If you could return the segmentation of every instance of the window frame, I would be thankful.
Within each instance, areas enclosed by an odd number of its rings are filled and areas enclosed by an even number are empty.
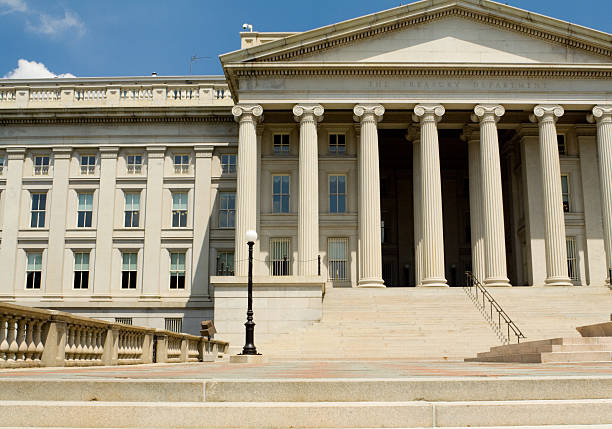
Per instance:
[[[96,159],[96,155],[87,154],[83,154],[81,155],[80,156],[80,171],[81,175],[94,175],[95,173]],[[83,163],[84,159],[87,159],[87,163]],[[89,163],[93,158],[93,164]]]
[[[237,154],[229,153],[220,154],[220,158],[221,168],[222,174],[235,174],[237,170]],[[227,156],[227,162],[224,162],[224,160]],[[231,162],[233,159],[233,163]]]
[[[30,222],[30,228],[40,229],[45,228],[46,222],[47,191],[33,191],[29,193],[31,197]],[[34,204],[35,196],[38,196],[38,200],[37,209],[34,208]],[[44,208],[41,209],[41,200],[40,196],[44,196],[42,207]],[[41,223],[41,217],[42,219],[42,226]],[[33,220],[36,219],[36,222]]]
[[[347,183],[348,179],[346,174],[328,174],[328,212],[331,214],[347,214]],[[338,190],[339,187],[337,178],[342,177],[344,178],[344,193],[339,193]],[[345,210],[341,211],[338,209],[339,203],[338,203],[340,195],[344,197],[344,209]],[[336,177],[336,191],[337,192],[333,193],[331,188],[332,184],[332,177]],[[332,201],[332,197],[336,196],[336,207],[333,211]]]
[[[172,157],[174,169],[174,173],[183,175],[189,173],[190,160],[191,158],[189,154],[183,153],[174,153]],[[177,158],[180,158],[180,163],[177,163]]]
[[[24,285],[26,290],[41,290],[42,286],[43,253],[42,251],[36,250],[34,251],[26,251],[26,280]],[[40,261],[34,261],[33,266],[31,270],[30,257],[39,256]]]
[[[73,290],[84,290],[88,289],[89,284],[90,270],[90,251],[79,250],[77,251],[73,251],[74,266],[73,271]],[[83,269],[83,257],[87,255],[87,270]],[[76,286],[78,282],[79,287]],[[80,259],[80,262],[76,262],[79,260]],[[81,256],[79,258],[76,256]],[[83,287],[83,282],[85,284]]]
[[[269,243],[270,276],[291,276],[292,260],[292,256],[291,237],[271,237]],[[282,253],[287,253],[283,257]],[[275,252],[279,249],[279,253]]]
[[[236,201],[236,193],[232,191],[224,191],[219,193],[219,228],[226,229],[231,229],[235,228]],[[224,207],[224,196],[233,196],[233,208]]]
[[[567,138],[565,134],[561,133],[557,133],[557,146],[558,152],[560,156],[567,156],[568,152],[567,151]],[[560,144],[561,142],[562,140],[562,145]],[[563,148],[562,150],[560,149]]]
[[[189,200],[189,191],[172,191],[172,223],[171,221],[172,228],[187,228],[187,223]],[[175,196],[179,195],[185,195],[184,209],[182,208],[175,208],[176,206]]]
[[[124,191],[124,228],[139,228],[140,222],[140,203],[141,191]],[[134,202],[133,197],[136,196],[138,200],[137,205],[138,210],[134,210]],[[128,196],[132,197],[129,208],[133,209],[128,211]],[[128,226],[128,215],[130,221]]]
[[[170,290],[186,290],[186,274],[187,272],[186,267],[187,255],[186,251],[170,251],[169,254],[170,267],[169,268],[169,276],[170,280],[169,287]],[[181,259],[182,255],[182,269],[180,269]],[[177,260],[174,262],[173,260],[175,256]]]
[[[561,192],[563,208],[563,213],[571,213],[572,209],[571,192],[571,183],[570,179],[571,175],[568,173],[561,173]],[[563,192],[563,185],[564,177],[566,182],[567,188],[567,192]],[[567,210],[566,207],[566,203],[565,198],[567,195]]]
[[[349,271],[350,266],[349,263],[349,237],[329,237],[327,245],[327,262],[328,280],[334,282],[347,282],[350,280]],[[344,259],[340,258],[332,257],[331,245],[334,243],[343,243],[344,247]],[[332,268],[337,265],[344,273],[344,277],[337,277],[332,275],[333,272],[337,272],[339,270]]]
[[[346,154],[347,145],[346,144],[346,133],[333,132],[328,134],[328,152],[330,155],[341,156]],[[343,143],[340,145],[339,140],[340,135],[342,137]],[[342,148],[342,150],[338,149]],[[331,141],[334,140],[334,142]]]
[[[568,276],[572,282],[576,282],[580,281],[580,276],[578,260],[578,256],[576,250],[576,237],[572,236],[567,236],[566,239],[567,264],[568,268]]]
[[[272,174],[272,213],[279,214],[287,214],[291,213],[291,174]],[[275,193],[274,189],[276,177],[281,177],[280,188],[280,193]],[[283,178],[287,177],[287,193],[283,193]],[[287,202],[287,211],[283,210],[283,199],[286,198]],[[275,201],[276,196],[279,198],[279,203],[278,210],[277,212]]]
[[[122,275],[121,284],[121,290],[137,290],[138,270],[138,252],[131,250],[126,250],[121,252],[121,257],[122,267],[121,271]],[[126,268],[126,256],[128,256],[127,269]],[[131,261],[133,255],[135,260],[136,261]]]
[[[126,170],[128,175],[137,175],[142,174],[142,170],[144,157],[142,153],[136,153],[132,154],[126,154]],[[135,163],[137,162],[130,163],[130,156],[136,161],[136,157],[140,157],[140,163]]]
[[[4,173],[5,167],[6,160],[7,162],[6,156],[4,153],[0,153],[0,175],[1,177]]]
[[[235,254],[234,250],[217,250],[216,267],[216,276],[233,276],[235,271],[235,267],[234,263],[235,259]],[[228,256],[231,255],[231,265],[228,262]],[[221,259],[226,259],[222,262]],[[231,267],[231,271],[229,268]]]
[[[272,138],[273,154],[278,156],[289,155],[290,153],[291,144],[290,137],[290,133],[286,133],[278,132],[279,133],[274,133]],[[278,137],[278,143],[276,142]]]
[[[48,176],[51,162],[51,158],[50,155],[33,155],[33,170],[34,176]],[[46,160],[46,163],[42,162],[38,165],[38,159],[41,159],[42,161]]]
[[[77,228],[92,228],[93,218],[93,211],[94,193],[90,191],[85,191],[83,192],[78,192],[77,195],[78,206],[77,209]],[[81,210],[81,197],[88,196],[90,197],[89,206],[91,210]]]

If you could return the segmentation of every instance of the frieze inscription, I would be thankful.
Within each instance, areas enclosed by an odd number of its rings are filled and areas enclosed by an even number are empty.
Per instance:
[[[547,83],[543,81],[509,80],[396,80],[392,81],[380,80],[369,80],[369,88],[374,89],[395,89],[399,88],[408,89],[433,90],[509,90],[547,90]]]

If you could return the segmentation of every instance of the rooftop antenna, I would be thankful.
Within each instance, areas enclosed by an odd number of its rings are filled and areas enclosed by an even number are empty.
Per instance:
[[[192,63],[200,59],[210,59],[210,57],[206,56],[198,56],[194,55],[190,57],[189,74],[192,74]]]

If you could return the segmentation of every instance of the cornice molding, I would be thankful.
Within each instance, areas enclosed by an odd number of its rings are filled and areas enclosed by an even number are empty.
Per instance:
[[[0,111],[0,125],[12,125],[16,124],[37,125],[54,124],[52,125],[75,124],[113,124],[154,123],[233,123],[234,119],[232,115],[222,116],[191,116],[169,117],[115,117],[111,116],[99,117],[42,117],[25,117],[3,118]]]

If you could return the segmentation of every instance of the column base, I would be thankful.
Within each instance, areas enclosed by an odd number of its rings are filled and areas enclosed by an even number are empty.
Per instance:
[[[573,284],[568,277],[555,277],[553,278],[546,278],[545,283],[546,286],[574,286]]]
[[[362,288],[385,288],[384,280],[380,279],[372,278],[368,279],[360,279],[358,283],[357,287]]]
[[[511,285],[508,278],[487,278],[483,283],[485,287],[511,287]]]
[[[421,283],[416,287],[449,287],[447,283],[447,280],[443,278],[432,278],[428,279],[423,279]]]

